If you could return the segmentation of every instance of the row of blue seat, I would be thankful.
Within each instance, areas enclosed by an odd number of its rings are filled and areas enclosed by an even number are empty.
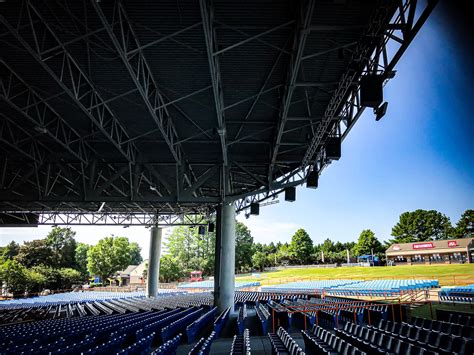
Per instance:
[[[304,340],[306,353],[317,355],[333,354],[356,355],[361,355],[366,353],[360,351],[358,348],[349,343],[325,329],[316,325],[311,331],[301,331]]]
[[[230,354],[233,355],[246,355],[251,354],[251,350],[249,334],[249,330],[245,329],[242,335],[236,335],[234,336],[230,350]]]
[[[188,355],[208,355],[210,352],[213,341],[217,338],[217,334],[213,330],[210,335],[206,338],[207,337],[202,337],[193,347],[189,352]]]
[[[151,355],[176,355],[176,352],[178,347],[181,342],[182,335],[181,333],[177,335],[174,338],[169,340],[163,344],[159,346],[156,350],[151,353]]]
[[[205,327],[213,322],[217,311],[217,307],[213,307],[208,311],[203,314],[197,319],[186,327],[186,332],[188,344],[193,343],[196,337]]]
[[[277,354],[305,355],[303,350],[296,342],[282,327],[278,327],[277,333],[268,333],[269,338],[272,346],[272,353]]]
[[[237,326],[239,334],[242,335],[245,329],[245,323],[247,316],[247,306],[248,305],[244,304],[239,308],[239,311],[237,317]]]
[[[187,314],[173,321],[166,326],[162,328],[161,332],[161,336],[162,342],[166,342],[168,340],[172,338],[177,334],[184,331],[186,327],[199,318],[202,314],[203,310],[202,308],[198,308]]]
[[[223,311],[216,319],[214,322],[214,331],[216,332],[216,336],[219,337],[224,326],[229,318],[231,309],[231,307],[229,307]]]
[[[266,306],[262,304],[260,304],[254,309],[256,309],[256,313],[261,323],[262,330],[262,334],[267,334],[268,332],[269,326],[271,319],[271,315],[268,310]]]

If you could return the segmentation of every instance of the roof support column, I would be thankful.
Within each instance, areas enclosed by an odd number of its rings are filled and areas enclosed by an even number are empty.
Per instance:
[[[160,258],[161,254],[162,234],[162,229],[157,226],[152,226],[150,234],[150,245],[148,265],[147,281],[146,290],[146,298],[156,297],[158,291],[159,279]]]
[[[219,311],[223,311],[230,306],[233,313],[234,309],[235,277],[235,209],[233,203],[224,203],[217,207],[216,232],[216,247],[215,270],[215,284],[214,288],[215,292],[214,297],[216,305]]]

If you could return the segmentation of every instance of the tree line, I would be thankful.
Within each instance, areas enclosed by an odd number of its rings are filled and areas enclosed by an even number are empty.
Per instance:
[[[268,244],[254,243],[249,229],[242,223],[236,221],[236,273],[244,273],[269,267],[284,265],[297,265],[327,263],[346,263],[348,252],[352,262],[356,260],[356,256],[367,255],[377,255],[383,264],[385,257],[385,251],[391,243],[405,243],[456,238],[473,237],[474,233],[474,210],[466,210],[454,227],[448,217],[438,211],[430,210],[417,210],[409,212],[402,213],[396,225],[392,228],[391,239],[383,244],[370,229],[363,230],[356,241],[343,243],[326,238],[322,243],[316,244],[304,229],[298,229],[292,237],[290,243],[272,242]],[[169,254],[163,255],[161,259],[160,270],[160,281],[165,282],[175,281],[187,277],[192,270],[201,270],[206,275],[214,275],[214,261],[215,233],[208,233],[200,235],[197,228],[189,227],[179,227],[174,229],[167,243]]]
[[[17,295],[26,291],[30,293],[36,293],[46,289],[54,290],[70,288],[74,285],[83,284],[91,276],[99,275],[103,281],[112,276],[118,271],[124,269],[131,264],[139,264],[142,260],[140,253],[141,249],[137,243],[130,243],[127,237],[108,237],[101,239],[95,246],[76,242],[75,237],[75,232],[69,228],[54,227],[44,239],[38,239],[20,244],[13,241],[4,247],[0,247],[0,292],[3,284],[4,291]]]

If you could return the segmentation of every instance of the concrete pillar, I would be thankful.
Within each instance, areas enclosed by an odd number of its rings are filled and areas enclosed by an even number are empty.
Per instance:
[[[157,227],[152,227],[150,235],[150,245],[148,265],[146,295],[148,298],[152,297],[156,297],[158,291],[159,279],[160,258],[161,254],[162,229]]]
[[[214,282],[217,284],[217,293],[215,296],[215,301],[219,311],[223,311],[230,306],[233,313],[235,286],[235,209],[233,204],[223,204],[218,210],[217,214],[218,216],[216,232],[216,246],[220,245],[219,257],[216,260],[216,271],[218,268],[218,280]]]

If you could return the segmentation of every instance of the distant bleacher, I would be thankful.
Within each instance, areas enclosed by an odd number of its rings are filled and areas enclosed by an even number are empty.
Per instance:
[[[373,280],[369,281],[355,280],[322,280],[320,281],[301,281],[262,287],[262,291],[291,293],[298,292],[303,292],[316,294],[320,294],[324,293],[332,295],[357,296],[390,296],[409,291],[413,291],[426,290],[432,288],[439,287],[438,280]]]
[[[189,282],[191,283],[182,284],[178,285],[178,288],[187,289],[214,289],[214,281],[206,280],[208,281]],[[260,286],[260,282],[249,282],[235,281],[235,289],[245,288],[250,287],[256,287]]]
[[[452,288],[443,287],[439,292],[439,300],[445,302],[469,303],[470,304],[474,303],[474,284],[470,284],[472,285],[454,287]]]

